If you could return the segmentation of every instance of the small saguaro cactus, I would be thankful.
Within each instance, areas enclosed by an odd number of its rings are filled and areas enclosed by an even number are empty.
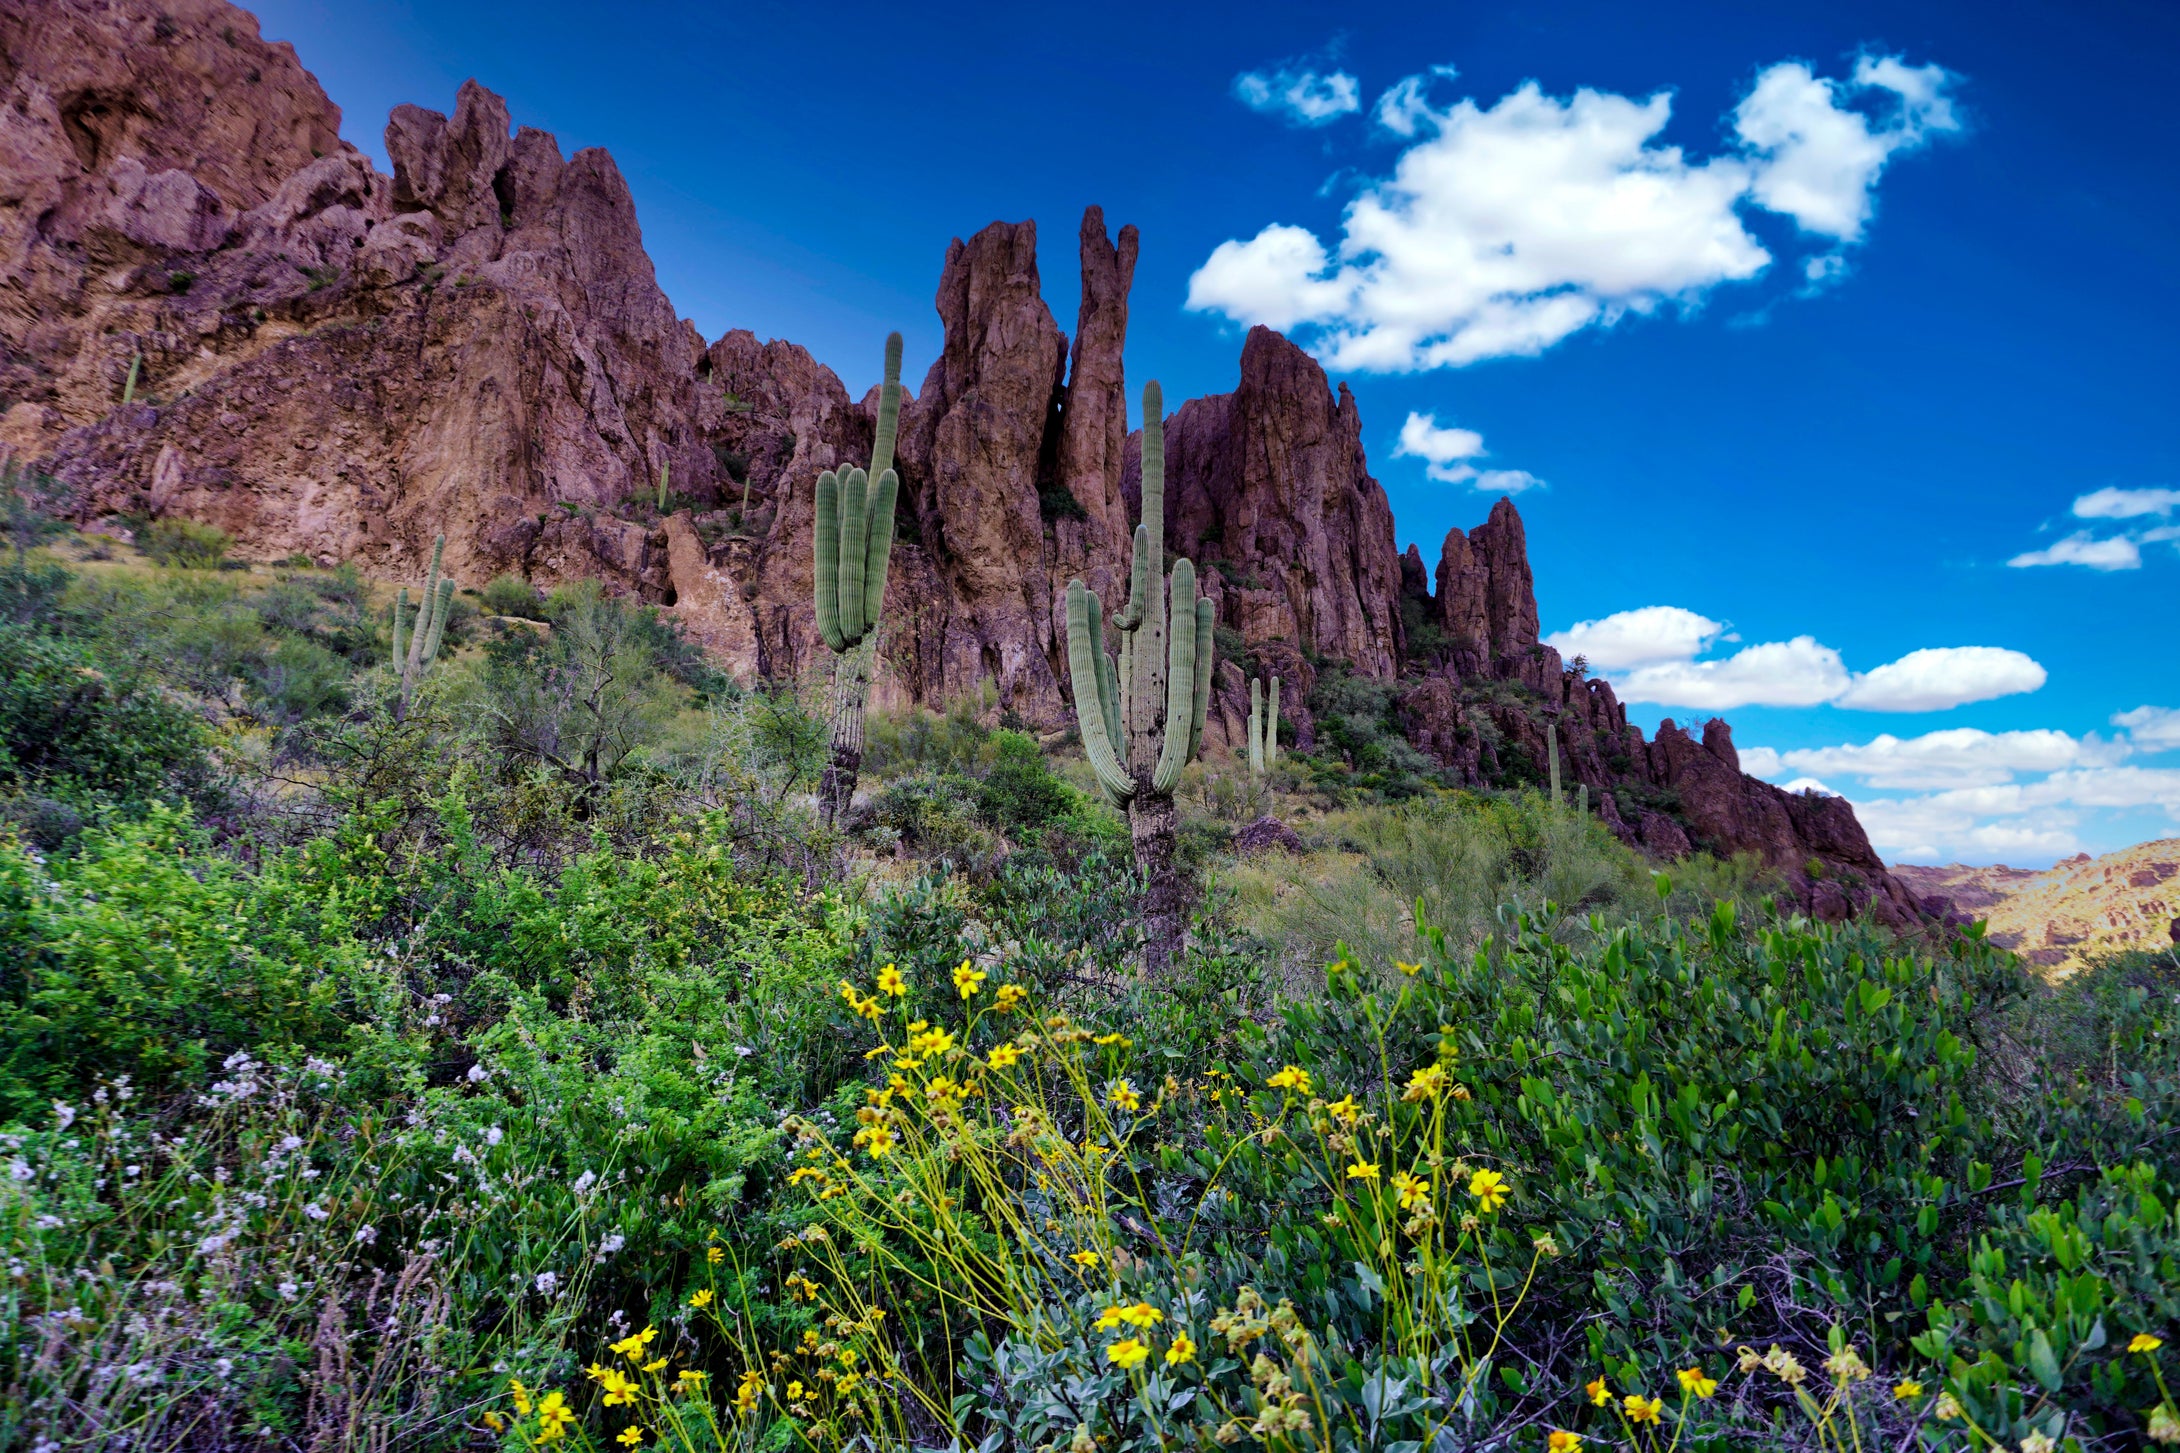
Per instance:
[[[657,510],[662,515],[666,513],[670,495],[669,484],[670,461],[661,463],[657,492]]]
[[[1547,720],[1547,746],[1550,806],[1556,813],[1562,805],[1561,774],[1556,726],[1556,721]]]
[[[1262,680],[1251,678],[1251,706],[1248,727],[1248,766],[1253,775],[1264,776],[1277,764],[1280,678],[1274,675],[1269,678],[1268,690]]]
[[[1175,860],[1177,817],[1172,793],[1183,768],[1200,748],[1214,662],[1214,612],[1210,600],[1198,596],[1196,571],[1189,559],[1178,560],[1164,579],[1162,394],[1156,381],[1144,389],[1141,464],[1141,521],[1134,532],[1130,600],[1111,622],[1119,635],[1118,662],[1104,652],[1104,603],[1077,578],[1067,589],[1068,662],[1077,720],[1093,773],[1106,800],[1128,812],[1137,866],[1145,877],[1146,970],[1159,973],[1178,955],[1189,906],[1189,883]]]
[[[395,603],[392,664],[400,672],[395,711],[397,719],[405,716],[417,686],[437,659],[456,589],[451,578],[442,578],[440,569],[445,538],[442,533],[436,537],[427,580],[413,619],[405,622],[408,611],[408,592],[404,586]]]
[[[831,758],[820,787],[820,812],[829,826],[853,799],[864,743],[864,713],[888,575],[899,482],[893,464],[900,406],[901,334],[889,334],[871,465],[826,471],[817,478],[813,558],[813,602],[819,635],[835,659]]]

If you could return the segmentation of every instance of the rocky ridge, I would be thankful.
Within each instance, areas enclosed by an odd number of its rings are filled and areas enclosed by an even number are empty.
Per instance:
[[[1899,865],[1891,871],[1913,891],[1985,922],[1991,939],[2058,978],[2074,972],[2099,955],[2127,950],[2180,948],[2180,838],[2147,842],[2096,858],[2080,853],[2043,870],[1990,867]]]
[[[0,442],[73,483],[88,518],[177,514],[221,526],[251,559],[353,560],[380,576],[414,575],[441,530],[451,574],[470,587],[506,570],[546,583],[589,576],[662,605],[740,679],[793,677],[812,663],[809,482],[818,471],[868,454],[875,410],[800,347],[734,330],[708,346],[659,290],[624,179],[604,151],[563,152],[471,80],[450,115],[400,106],[385,130],[391,177],[338,137],[339,113],[296,57],[225,0],[0,0],[0,392]],[[1569,784],[1586,783],[1607,825],[1662,858],[1701,848],[1759,853],[1817,914],[1915,912],[1841,799],[1788,794],[1742,774],[1725,722],[1643,738],[1611,693],[1542,644],[1522,521],[1510,500],[1445,540],[1433,574],[1418,551],[1397,552],[1390,503],[1368,470],[1354,397],[1281,334],[1259,327],[1244,341],[1235,391],[1181,403],[1168,418],[1167,538],[1199,563],[1220,623],[1259,669],[1280,672],[1305,746],[1313,734],[1308,702],[1321,665],[1400,684],[1396,713],[1412,741],[1463,782],[1541,780],[1547,719],[1556,719]],[[902,410],[900,523],[875,700],[935,704],[990,681],[1004,706],[1034,724],[1065,726],[1063,591],[1075,575],[1116,599],[1138,492],[1123,357],[1138,236],[1091,207],[1076,238],[1083,288],[1072,341],[1042,301],[1035,223],[995,223],[947,248],[936,298],[945,347]],[[1247,707],[1241,663],[1219,666],[1211,741],[1238,742]]]

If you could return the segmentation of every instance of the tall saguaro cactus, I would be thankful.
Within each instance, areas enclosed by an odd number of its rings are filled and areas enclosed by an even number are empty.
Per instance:
[[[816,519],[813,552],[813,601],[819,635],[834,658],[831,755],[819,792],[822,819],[830,826],[853,800],[864,743],[864,713],[888,575],[899,483],[893,464],[901,397],[902,338],[897,332],[889,335],[872,460],[869,469],[847,467],[819,475],[816,486]]]
[[[1176,863],[1176,815],[1173,792],[1183,768],[1200,748],[1215,660],[1212,602],[1198,596],[1196,570],[1186,558],[1174,563],[1169,581],[1164,570],[1162,393],[1154,380],[1144,389],[1141,485],[1142,519],[1134,533],[1129,601],[1111,621],[1119,636],[1117,662],[1104,651],[1104,603],[1077,578],[1067,590],[1068,662],[1078,724],[1095,778],[1108,801],[1128,811],[1136,862],[1146,881],[1143,915],[1148,933],[1145,968],[1155,974],[1169,965],[1180,949],[1190,903],[1189,883]]]
[[[1251,706],[1248,727],[1248,764],[1253,775],[1264,776],[1277,764],[1280,678],[1274,675],[1269,678],[1268,693],[1263,681],[1251,678]]]
[[[441,565],[445,536],[437,535],[427,580],[412,621],[404,622],[408,611],[408,593],[405,586],[397,597],[394,614],[392,664],[400,674],[395,709],[397,719],[404,718],[419,683],[437,659],[456,588],[451,578],[442,578]]]

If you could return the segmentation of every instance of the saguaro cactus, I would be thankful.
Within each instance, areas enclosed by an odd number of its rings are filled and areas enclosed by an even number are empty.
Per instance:
[[[1280,678],[1274,675],[1269,678],[1268,692],[1263,681],[1251,678],[1251,706],[1248,727],[1248,764],[1253,775],[1265,776],[1277,763]]]
[[[1556,813],[1562,808],[1561,771],[1556,722],[1548,719],[1546,732],[1548,765],[1549,799],[1551,810]]]
[[[813,602],[819,634],[834,660],[831,757],[819,789],[822,819],[830,826],[853,799],[864,745],[864,712],[888,574],[899,482],[893,463],[900,405],[901,335],[894,333],[887,339],[884,378],[870,468],[849,467],[819,475],[816,486],[816,518],[813,551]]]
[[[404,717],[418,685],[438,656],[456,588],[451,578],[442,578],[440,569],[445,537],[437,535],[425,586],[413,620],[408,623],[404,641],[404,619],[408,604],[408,591],[404,586],[395,603],[392,663],[400,673],[395,708],[397,719]]]
[[[1093,773],[1107,800],[1128,811],[1136,861],[1145,878],[1146,970],[1161,972],[1178,953],[1190,903],[1190,886],[1175,862],[1176,816],[1173,791],[1183,767],[1200,749],[1214,661],[1213,607],[1196,593],[1196,569],[1186,558],[1175,562],[1169,581],[1164,572],[1162,394],[1155,381],[1144,389],[1141,486],[1142,519],[1134,533],[1130,598],[1112,622],[1119,635],[1118,663],[1104,651],[1104,603],[1077,578],[1067,590],[1068,660],[1077,719]]]

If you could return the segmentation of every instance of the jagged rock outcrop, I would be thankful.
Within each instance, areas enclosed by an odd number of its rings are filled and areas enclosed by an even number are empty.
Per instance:
[[[1166,532],[1170,550],[1195,560],[1221,622],[1249,641],[1289,641],[1369,675],[1392,675],[1402,662],[1401,569],[1389,500],[1366,466],[1358,407],[1345,383],[1335,392],[1317,361],[1281,334],[1259,325],[1246,335],[1235,392],[1186,401],[1166,422]],[[1126,488],[1136,498],[1136,464],[1132,458]]]
[[[399,106],[385,130],[391,177],[339,138],[340,114],[292,53],[226,0],[0,0],[0,443],[74,484],[84,515],[177,513],[228,529],[247,558],[353,560],[375,574],[412,576],[442,530],[449,573],[468,587],[508,570],[544,583],[591,577],[664,606],[738,678],[794,677],[817,653],[809,597],[814,475],[869,452],[875,409],[799,346],[734,331],[707,347],[659,290],[625,180],[603,150],[562,151],[472,80],[450,114]],[[1509,499],[1445,541],[1433,576],[1420,551],[1397,552],[1388,498],[1367,469],[1356,400],[1281,334],[1256,327],[1244,341],[1235,391],[1182,403],[1167,420],[1167,542],[1197,561],[1223,631],[1284,683],[1283,716],[1306,749],[1320,664],[1404,683],[1397,710],[1413,741],[1461,780],[1493,784],[1542,777],[1545,719],[1556,716],[1568,782],[1585,782],[1606,825],[1657,855],[1750,850],[1793,878],[1813,912],[1913,911],[1841,799],[1790,795],[1743,775],[1723,722],[1694,737],[1669,723],[1647,742],[1604,683],[1582,678],[1542,642],[1522,520]],[[1139,238],[1091,207],[1076,238],[1083,287],[1072,346],[1041,297],[1035,223],[995,223],[947,249],[936,299],[945,347],[902,412],[900,521],[873,701],[938,704],[992,682],[1004,706],[1042,727],[1065,725],[1063,591],[1073,575],[1120,601],[1138,472],[1123,359]],[[1207,733],[1214,747],[1241,740],[1247,677],[1230,659],[1219,664]]]

